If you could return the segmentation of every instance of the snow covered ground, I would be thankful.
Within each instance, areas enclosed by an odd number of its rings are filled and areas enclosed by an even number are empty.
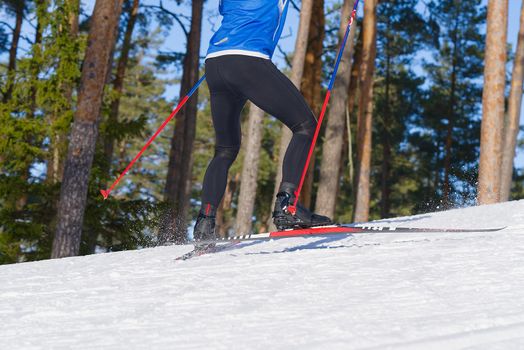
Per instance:
[[[175,262],[174,258],[188,251],[191,247],[175,246],[4,266],[0,266],[0,349],[290,349],[524,349],[524,200],[497,205],[477,207],[375,222],[389,226],[482,228],[508,226],[504,231],[485,233],[383,233],[363,234],[346,237],[297,238],[265,242],[246,242],[232,250]]]

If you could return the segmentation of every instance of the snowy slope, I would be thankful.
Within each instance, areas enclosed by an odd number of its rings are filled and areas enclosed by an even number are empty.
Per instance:
[[[478,228],[508,226],[504,231],[485,233],[380,233],[355,235],[350,237],[298,238],[264,242],[247,242],[232,250],[181,262],[173,259],[188,251],[189,247],[175,246],[4,266],[0,266],[0,349],[254,349],[524,349],[524,201],[499,204],[375,222],[379,225]]]

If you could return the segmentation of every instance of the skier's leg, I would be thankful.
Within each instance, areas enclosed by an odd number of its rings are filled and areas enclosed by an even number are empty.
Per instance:
[[[240,115],[247,98],[230,90],[217,72],[216,65],[213,59],[208,59],[206,63],[206,72],[208,85],[210,90],[211,110],[216,139],[214,156],[209,164],[204,177],[202,193],[202,206],[195,227],[194,234],[195,240],[205,240],[215,238],[214,227],[216,211],[225,191],[229,168],[236,158],[240,148],[241,139],[240,120]]]
[[[259,107],[274,116],[291,129],[293,135],[285,154],[283,166],[283,174],[274,214],[275,222],[279,228],[302,226],[326,225],[332,223],[329,218],[311,213],[305,208],[298,206],[296,215],[290,215],[286,210],[288,206],[294,202],[295,194],[307,157],[317,123],[313,113],[300,93],[288,78],[278,70],[274,64],[269,60],[245,56],[230,56],[220,66],[220,72],[224,79],[234,90],[239,91]]]
[[[282,183],[292,184],[297,187],[306,161],[308,152],[317,124],[315,117],[302,95],[289,79],[277,69],[275,65],[269,60],[248,57],[247,71],[252,73],[247,76],[241,75],[238,80],[245,78],[243,94],[258,106],[285,124],[293,133],[283,161],[282,172]]]
[[[225,190],[229,168],[236,158],[240,148],[241,139],[240,120],[240,114],[247,99],[238,96],[226,91],[220,91],[216,92],[211,89],[211,110],[215,135],[215,154],[208,167],[204,178],[202,194],[203,204],[217,207],[221,200]]]

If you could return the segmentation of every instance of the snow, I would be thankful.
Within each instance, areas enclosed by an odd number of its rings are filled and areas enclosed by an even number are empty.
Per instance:
[[[475,207],[374,222],[378,226],[486,228],[508,226],[499,232],[448,233],[410,233],[382,232],[318,238],[296,238],[264,242],[246,242],[231,250],[182,261],[173,260],[191,249],[187,246],[172,246],[12,265],[0,266],[0,349],[245,349],[506,349],[524,349],[524,200],[495,205]]]

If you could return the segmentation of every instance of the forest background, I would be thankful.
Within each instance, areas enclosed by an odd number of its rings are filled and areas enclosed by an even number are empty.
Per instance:
[[[192,100],[165,129],[105,202],[98,191],[110,185],[203,72],[203,60],[210,37],[219,25],[218,1],[112,0],[122,14],[113,12],[115,33],[100,40],[107,49],[107,69],[101,92],[100,112],[92,117],[93,162],[83,162],[69,184],[63,179],[74,121],[80,119],[79,88],[87,59],[86,44],[95,9],[95,1],[54,0],[0,0],[0,71],[2,87],[0,162],[0,264],[56,257],[128,249],[182,241],[200,207],[199,197],[204,171],[213,153],[213,136],[207,87],[204,83]],[[376,16],[363,23],[364,5],[360,7],[341,70],[306,185],[301,197],[306,205],[343,223],[407,215],[482,203],[478,195],[480,144],[483,91],[487,1],[469,0],[416,1],[369,1]],[[217,231],[222,235],[271,230],[270,218],[282,144],[280,123],[248,104],[243,111],[243,148],[231,170],[225,195],[217,219]],[[273,60],[299,87],[317,115],[329,80],[343,24],[354,1],[305,0],[291,4],[283,34]],[[508,104],[521,16],[521,1],[510,0],[507,21],[507,57],[504,61],[506,82],[504,92]],[[495,201],[524,198],[524,153],[519,139],[509,195],[499,195]],[[77,179],[86,178],[86,201],[75,205]],[[307,47],[298,45],[301,33],[306,35]],[[297,9],[311,5],[310,17]],[[310,27],[299,31],[299,19]],[[364,27],[376,30],[376,35],[367,35]],[[499,172],[499,168],[483,170],[485,174]],[[367,120],[373,128],[364,131]],[[62,238],[76,236],[72,243]]]

